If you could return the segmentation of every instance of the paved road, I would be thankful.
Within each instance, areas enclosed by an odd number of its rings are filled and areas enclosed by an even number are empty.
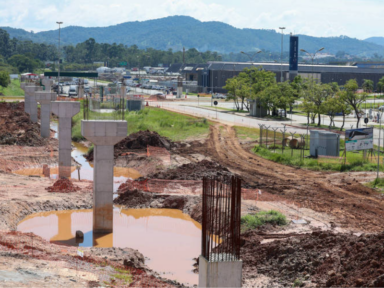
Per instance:
[[[239,113],[235,114],[231,112],[204,107],[197,106],[197,102],[191,101],[157,102],[149,102],[149,105],[154,106],[159,106],[164,109],[175,111],[195,116],[203,117],[217,121],[225,124],[249,127],[254,128],[259,128],[259,125],[266,125],[270,130],[275,129],[280,132],[284,129],[284,125],[295,125],[307,123],[307,119],[305,116],[297,115],[292,115],[292,121],[285,121],[267,120],[248,116],[247,114],[243,115]],[[307,130],[305,127],[301,128],[286,126],[286,132],[295,132],[299,134],[306,134]],[[353,124],[355,128],[357,120],[352,116],[347,116],[344,127],[349,130]],[[378,131],[380,130],[376,128],[374,130],[374,142],[377,146],[379,142],[379,134],[380,132],[380,138],[383,138],[383,133]],[[330,118],[326,115],[322,115],[320,124],[329,126],[330,122]],[[342,117],[335,117],[335,127],[342,127]],[[220,107],[224,107],[231,104],[220,99],[219,104]],[[368,125],[379,125],[371,121]],[[363,118],[360,121],[360,128],[363,123]],[[204,105],[205,106],[209,106],[209,102]],[[381,139],[380,143],[383,145],[383,140]],[[384,119],[383,121],[383,129],[384,127]]]

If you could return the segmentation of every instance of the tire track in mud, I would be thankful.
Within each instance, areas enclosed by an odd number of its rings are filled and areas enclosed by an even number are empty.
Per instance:
[[[210,135],[205,148],[196,147],[199,153],[206,154],[222,165],[241,175],[246,182],[269,193],[278,195],[290,201],[294,201],[302,207],[311,209],[315,211],[330,214],[336,218],[338,226],[354,230],[371,232],[384,230],[384,204],[378,197],[379,193],[356,182],[350,183],[337,183],[326,177],[331,173],[305,170],[276,163],[265,159],[243,149],[236,136],[235,130],[231,127],[219,124],[211,127]]]

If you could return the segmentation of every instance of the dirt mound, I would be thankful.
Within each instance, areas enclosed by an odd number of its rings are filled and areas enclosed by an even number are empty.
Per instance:
[[[161,101],[166,100],[166,97],[161,95],[151,95],[148,99],[148,101]]]
[[[64,193],[75,192],[81,190],[79,187],[74,185],[70,180],[66,179],[59,179],[51,186],[46,188],[47,191],[50,192],[60,192]]]
[[[24,102],[16,103],[0,102],[0,145],[8,145],[31,146],[44,146],[48,140],[41,137],[40,134],[40,126],[36,123],[30,121],[29,115],[24,112]]]
[[[169,150],[174,147],[176,147],[176,144],[172,142],[172,141],[165,137],[160,136],[157,132],[146,130],[148,131],[140,131],[132,134],[127,137],[118,143],[114,147],[114,154],[115,158],[116,158],[123,153],[129,150],[147,149],[147,146],[160,147],[165,148]],[[86,157],[88,161],[93,161],[93,149]]]
[[[225,167],[221,166],[219,163],[207,160],[203,160],[195,163],[184,164],[176,168],[170,169],[152,174],[147,177],[149,179],[179,180],[201,180],[205,177],[222,176],[234,176],[235,174],[231,172]],[[248,185],[243,181],[242,186],[248,188]]]
[[[130,204],[129,205],[129,207],[140,207],[138,206],[143,205],[147,206],[148,204],[152,199],[152,195],[149,193],[144,193],[137,190],[131,190],[125,189],[125,192],[119,195],[114,201],[115,204],[126,205]],[[119,190],[120,192],[120,187]]]
[[[248,234],[242,237],[243,243],[241,250],[245,278],[254,276],[256,272],[274,278],[278,278],[283,285],[291,286],[294,282],[306,284],[311,282],[317,286],[324,287],[340,286],[347,287],[358,287],[362,286],[375,287],[384,287],[384,264],[382,260],[384,255],[383,241],[384,237],[384,232],[379,234],[357,236],[349,234],[335,234],[329,231],[324,232],[316,231],[311,234],[268,243],[261,245],[259,235]]]

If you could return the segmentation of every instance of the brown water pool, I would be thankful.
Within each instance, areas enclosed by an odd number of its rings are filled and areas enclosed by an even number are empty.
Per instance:
[[[17,230],[25,233],[32,232],[48,241],[83,247],[127,247],[136,249],[150,259],[145,262],[150,268],[160,273],[164,277],[193,285],[198,283],[198,275],[192,272],[194,262],[193,258],[198,257],[201,251],[201,225],[190,217],[179,210],[169,209],[121,209],[115,206],[114,215],[114,233],[100,236],[92,234],[92,210],[53,211],[33,214],[27,217],[18,224]],[[74,237],[77,230],[84,231],[84,243],[77,244]]]

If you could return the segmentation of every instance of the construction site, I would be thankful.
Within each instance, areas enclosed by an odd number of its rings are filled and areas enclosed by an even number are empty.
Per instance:
[[[287,138],[273,138],[266,135],[264,140],[240,137],[233,124],[216,117],[203,119],[198,114],[166,105],[173,101],[196,101],[177,99],[166,100],[147,95],[141,100],[147,103],[140,117],[146,118],[146,111],[173,111],[172,118],[188,115],[188,123],[207,132],[175,141],[153,129],[141,126],[134,130],[126,108],[128,101],[124,87],[111,93],[93,93],[92,97],[80,97],[75,101],[59,98],[51,91],[52,79],[43,78],[44,90],[37,80],[22,83],[25,94],[23,101],[0,101],[0,242],[0,287],[11,287],[243,287],[384,287],[383,245],[384,233],[384,198],[381,192],[365,185],[375,179],[376,171],[350,172],[317,171],[273,162],[254,153],[252,148],[266,140],[270,145]],[[81,126],[81,137],[74,138],[76,125]],[[169,130],[178,128],[169,124]],[[238,125],[250,126],[249,122]]]

